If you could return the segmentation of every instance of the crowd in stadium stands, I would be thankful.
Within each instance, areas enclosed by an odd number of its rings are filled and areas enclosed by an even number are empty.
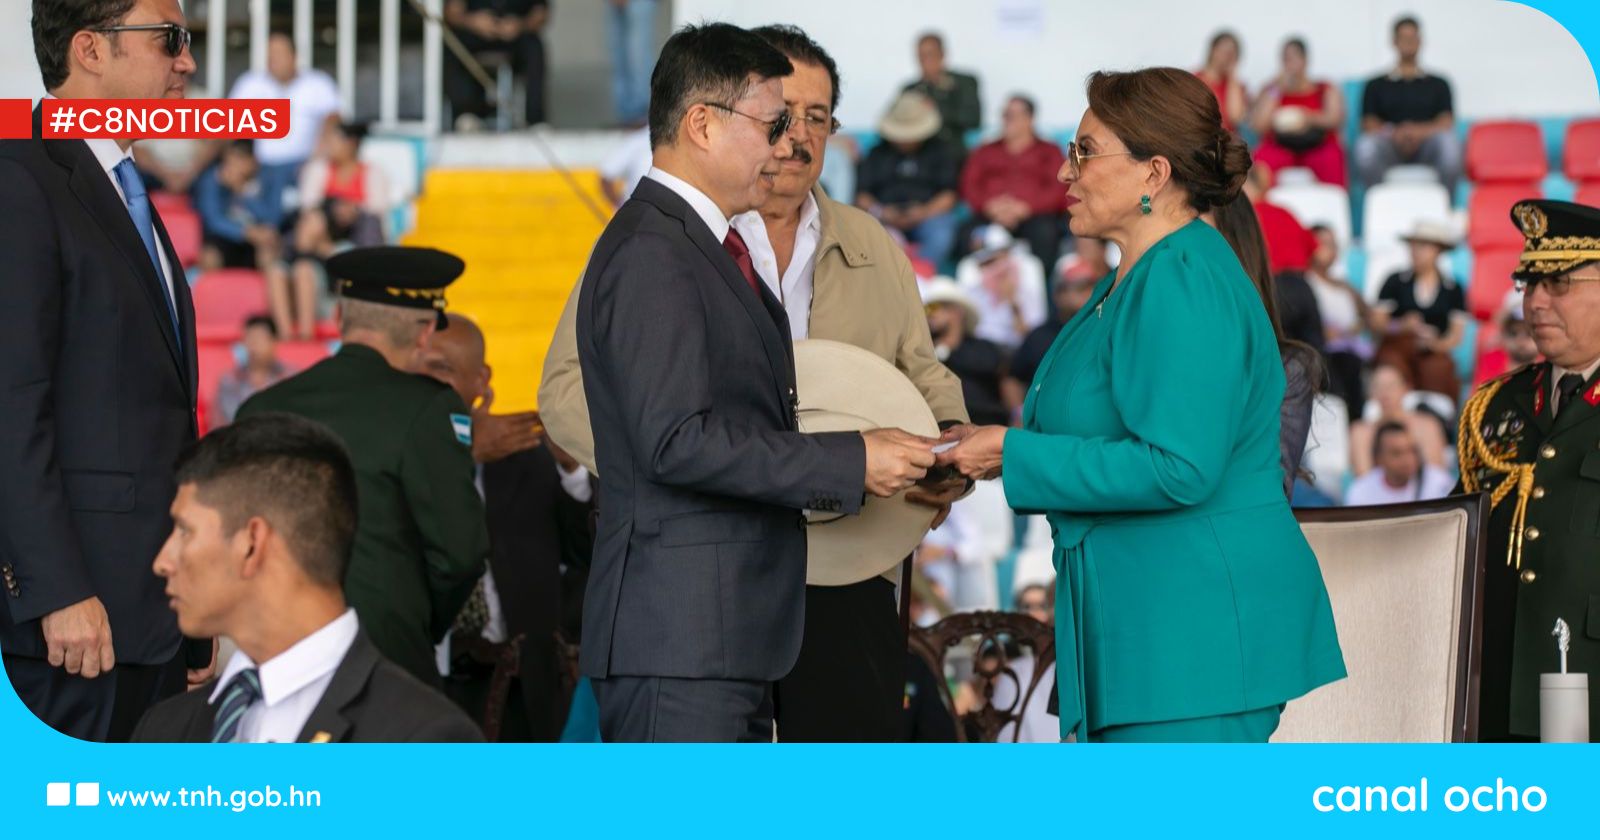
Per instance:
[[[1322,362],[1309,440],[1292,492],[1298,505],[1371,504],[1443,497],[1455,484],[1454,437],[1463,388],[1535,360],[1536,353],[1508,274],[1520,241],[1504,219],[1511,201],[1540,194],[1548,166],[1536,126],[1496,122],[1458,131],[1450,82],[1421,68],[1421,24],[1407,16],[1391,25],[1396,62],[1358,87],[1311,75],[1312,44],[1297,36],[1281,42],[1278,75],[1254,92],[1236,74],[1242,45],[1232,32],[1216,33],[1196,74],[1217,96],[1225,124],[1250,143],[1256,163],[1245,188],[1260,228],[1285,339],[1313,348]],[[919,75],[903,85],[872,132],[834,135],[821,184],[874,216],[905,249],[918,273],[937,357],[959,376],[974,424],[1015,424],[1045,350],[1120,259],[1113,245],[1070,235],[1062,186],[1063,138],[1042,137],[1034,99],[1020,92],[1003,99],[997,137],[979,142],[982,107],[977,76],[948,68],[941,36],[928,32],[914,46]],[[189,171],[140,155],[148,181],[165,185],[162,214],[178,243],[191,223],[199,229],[185,266],[207,272],[196,284],[197,309],[234,277],[244,290],[200,314],[202,426],[226,423],[243,399],[326,354],[331,300],[320,262],[347,245],[385,242],[398,201],[383,168],[363,162],[364,127],[340,121],[338,95],[324,73],[298,70],[290,38],[274,36],[266,71],[241,78],[234,96],[288,96],[296,128],[288,138],[209,148]],[[913,620],[926,624],[951,611],[1011,607],[1050,619],[1050,529],[1041,517],[1013,516],[998,488],[982,483],[918,549]],[[617,124],[632,129],[600,171],[605,195],[619,206],[651,165],[644,120],[657,3],[652,0],[613,0],[610,20]],[[525,124],[544,121],[544,54],[540,34],[549,13],[543,0],[448,0],[445,17],[468,51],[492,66],[505,62],[526,77]],[[493,110],[464,65],[450,55],[445,86],[457,131],[480,126]],[[1041,704],[1022,725],[1053,741],[1055,730]],[[1566,172],[1583,190],[1600,172],[1574,172],[1570,150]]]

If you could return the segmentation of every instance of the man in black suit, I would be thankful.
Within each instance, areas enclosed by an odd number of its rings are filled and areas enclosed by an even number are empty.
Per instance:
[[[770,741],[773,682],[792,668],[801,643],[806,555],[802,509],[855,514],[866,491],[890,496],[926,475],[932,442],[895,430],[808,435],[798,432],[793,361],[786,312],[757,276],[748,249],[728,219],[763,204],[801,126],[791,123],[779,80],[793,71],[790,60],[760,37],[728,24],[685,27],[667,41],[653,74],[649,120],[654,166],[598,239],[582,282],[577,315],[578,354],[591,418],[600,483],[600,520],[585,607],[581,666],[594,683],[605,741]]]
[[[483,714],[493,664],[485,655],[496,645],[519,637],[519,675],[512,683],[499,741],[559,741],[567,711],[561,696],[560,658],[555,634],[561,628],[569,581],[583,578],[593,546],[591,522],[593,487],[587,470],[545,438],[536,413],[490,414],[493,393],[483,334],[469,318],[452,312],[449,329],[435,334],[421,355],[422,371],[450,385],[473,411],[473,448],[491,543],[490,568],[452,630],[449,643],[450,667],[445,691],[473,715]]]
[[[185,689],[185,667],[210,669],[212,643],[185,645],[149,566],[171,526],[165,505],[173,494],[172,467],[178,454],[196,435],[194,410],[196,371],[193,309],[180,262],[134,168],[130,140],[0,141],[0,253],[5,253],[4,293],[13,320],[0,334],[0,531],[0,645],[6,671],[23,702],[48,725],[78,738],[125,741],[139,717],[154,701]],[[195,69],[178,0],[33,0],[33,31],[44,87],[57,98],[181,98],[187,78]]]
[[[194,636],[227,635],[239,648],[216,681],[156,705],[140,723],[133,740],[194,742],[481,741],[477,728],[449,701],[381,656],[360,628],[355,611],[346,605],[341,584],[355,539],[357,479],[347,450],[331,429],[296,415],[266,413],[243,419],[210,434],[184,452],[177,469],[178,490],[171,507],[175,527],[154,564],[183,631]]]

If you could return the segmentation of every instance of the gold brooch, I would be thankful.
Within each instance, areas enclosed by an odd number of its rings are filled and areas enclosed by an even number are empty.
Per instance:
[[[1528,239],[1538,239],[1543,237],[1548,229],[1548,221],[1546,215],[1540,208],[1530,203],[1520,203],[1514,207],[1513,212],[1517,219],[1523,235]]]

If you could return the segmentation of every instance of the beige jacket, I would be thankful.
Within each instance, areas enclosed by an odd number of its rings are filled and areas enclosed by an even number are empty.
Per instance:
[[[819,186],[813,190],[819,209],[821,236],[814,273],[814,288],[809,327],[809,337],[845,342],[867,350],[894,364],[919,388],[939,423],[969,420],[959,379],[935,358],[916,278],[906,257],[877,221],[859,209],[830,200]],[[551,439],[593,472],[595,468],[592,435],[577,353],[575,320],[581,280],[569,297],[546,358],[538,396],[540,416]]]

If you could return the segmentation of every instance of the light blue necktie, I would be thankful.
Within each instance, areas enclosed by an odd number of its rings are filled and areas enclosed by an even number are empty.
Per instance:
[[[174,333],[181,347],[182,335],[171,291],[162,268],[152,216],[152,209],[144,183],[131,158],[125,158],[112,169],[126,197],[126,206],[154,268],[162,297],[166,304],[173,324]]]
[[[237,735],[243,715],[250,705],[262,696],[258,671],[253,668],[240,671],[226,686],[218,704],[214,718],[211,742],[216,743],[232,742]]]

